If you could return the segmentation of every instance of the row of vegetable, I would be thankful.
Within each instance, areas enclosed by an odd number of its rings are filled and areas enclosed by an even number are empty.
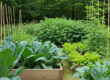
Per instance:
[[[21,41],[20,43],[18,42],[13,42],[11,37],[9,36],[7,37],[6,37],[3,43],[4,44],[0,46],[0,80],[5,80],[3,79],[10,80],[20,80],[20,77],[16,77],[17,75],[21,73],[26,69],[52,69],[59,68],[62,59],[66,59],[68,57],[64,54],[60,54],[60,52],[63,51],[54,44],[49,42],[51,41],[43,42],[33,41],[29,44],[25,41]],[[16,74],[10,74],[10,72],[11,72],[13,68],[18,69],[15,73]]]

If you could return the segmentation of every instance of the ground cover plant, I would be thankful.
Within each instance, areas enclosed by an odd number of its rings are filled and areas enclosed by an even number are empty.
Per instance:
[[[77,21],[69,20],[61,18],[45,18],[45,19],[44,21],[40,21],[40,23],[38,25],[39,28],[36,28],[36,31],[34,31],[34,35],[36,35],[37,39],[42,42],[50,40],[50,41],[58,46],[61,46],[63,43],[68,42],[78,42],[84,39],[84,35],[86,34],[86,30],[85,32],[84,29],[86,26],[86,24],[82,21]]]

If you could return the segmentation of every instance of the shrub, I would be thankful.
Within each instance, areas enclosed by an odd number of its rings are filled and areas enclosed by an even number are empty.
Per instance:
[[[72,42],[70,43],[77,42],[78,42],[84,39],[84,35],[86,34],[86,30],[85,32],[84,29],[86,26],[86,24],[85,23],[81,21],[77,21],[69,20],[61,18],[55,18],[49,19],[51,18],[45,18],[45,19],[44,21],[40,21],[40,23],[36,26],[39,28],[36,28],[36,32],[35,30],[34,35],[36,35],[38,40],[41,41],[52,41],[50,42],[57,44],[55,45],[61,46],[63,43],[68,42]]]

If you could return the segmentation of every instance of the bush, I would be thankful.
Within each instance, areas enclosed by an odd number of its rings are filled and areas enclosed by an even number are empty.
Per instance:
[[[53,43],[54,43],[59,46],[61,46],[63,43],[68,42],[72,42],[70,43],[77,42],[78,42],[84,39],[84,35],[86,34],[86,30],[85,32],[84,29],[86,26],[86,24],[85,23],[81,21],[77,21],[69,20],[61,18],[55,18],[49,19],[51,18],[45,18],[45,20],[43,21],[39,21],[41,22],[37,25],[36,32],[35,30],[34,35],[36,35],[38,40],[41,41],[46,42],[44,41],[49,41],[49,40]]]

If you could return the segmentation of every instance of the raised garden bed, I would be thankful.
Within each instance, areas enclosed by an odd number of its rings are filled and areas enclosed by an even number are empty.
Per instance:
[[[21,80],[63,80],[63,70],[61,65],[60,68],[61,69],[25,69],[25,71],[19,75],[21,78]],[[14,69],[10,72],[13,73],[18,69]]]

